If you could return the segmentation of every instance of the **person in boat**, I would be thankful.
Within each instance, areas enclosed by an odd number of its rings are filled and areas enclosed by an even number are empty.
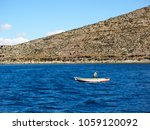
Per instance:
[[[97,71],[93,73],[93,78],[97,78],[97,74],[98,75]]]

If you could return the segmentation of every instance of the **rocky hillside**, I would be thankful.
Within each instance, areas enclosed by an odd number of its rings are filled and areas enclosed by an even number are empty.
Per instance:
[[[135,60],[139,60],[137,61],[146,60],[150,60],[150,6],[116,17],[112,18],[105,21],[101,21],[97,23],[72,30],[55,35],[50,36],[38,39],[25,43],[13,46],[0,46],[0,61],[5,63],[10,62],[41,62],[50,61],[48,62],[55,61],[60,62],[64,61],[77,62],[75,61],[82,62],[89,62],[94,61],[98,62],[104,61]]]

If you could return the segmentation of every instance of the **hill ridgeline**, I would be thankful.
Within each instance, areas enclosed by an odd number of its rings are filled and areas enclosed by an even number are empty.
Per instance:
[[[139,61],[150,62],[150,6],[144,8],[136,10],[127,14],[116,17],[90,25],[85,26],[80,28],[68,31],[58,34],[38,39],[34,40],[24,43],[12,46],[0,46],[0,63],[34,63],[55,62],[59,63],[64,62],[77,62],[81,63],[88,62],[102,62],[133,61]]]

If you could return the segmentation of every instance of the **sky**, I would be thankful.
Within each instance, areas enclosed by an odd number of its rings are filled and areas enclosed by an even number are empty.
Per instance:
[[[51,35],[69,30],[81,27],[86,25],[95,23],[101,21],[106,20],[111,17],[113,17],[127,13],[146,6],[150,6],[150,0],[0,0],[0,45],[13,45],[31,40]]]

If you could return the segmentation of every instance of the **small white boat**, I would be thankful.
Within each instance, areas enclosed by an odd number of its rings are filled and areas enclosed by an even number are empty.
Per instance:
[[[102,82],[106,82],[110,81],[110,78],[86,78],[74,77],[76,81],[83,82],[95,83]]]

